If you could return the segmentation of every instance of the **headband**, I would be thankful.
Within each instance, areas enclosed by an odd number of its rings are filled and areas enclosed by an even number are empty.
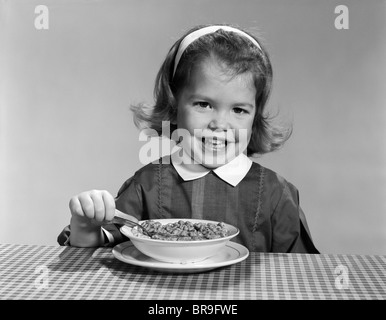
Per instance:
[[[180,44],[175,58],[173,74],[173,77],[176,71],[179,62],[182,55],[188,46],[193,42],[199,38],[207,34],[213,33],[220,29],[237,33],[247,38],[257,47],[261,50],[259,43],[252,37],[243,31],[233,27],[216,25],[214,26],[210,26],[199,29],[189,34],[182,40]]]

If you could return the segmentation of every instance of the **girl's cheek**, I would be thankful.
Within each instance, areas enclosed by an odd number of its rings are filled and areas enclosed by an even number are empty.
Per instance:
[[[239,142],[241,142],[248,143],[250,139],[251,135],[251,131],[250,129],[242,128],[240,129],[238,129],[234,130],[235,134],[235,140]]]

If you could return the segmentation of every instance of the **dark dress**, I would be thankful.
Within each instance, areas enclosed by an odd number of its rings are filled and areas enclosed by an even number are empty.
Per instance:
[[[254,162],[244,179],[235,187],[222,180],[212,172],[196,180],[185,181],[180,177],[172,164],[159,162],[151,163],[138,170],[133,177],[127,180],[119,190],[116,200],[117,209],[132,215],[141,220],[167,218],[191,218],[221,221],[235,226],[240,229],[239,235],[231,240],[246,246],[250,251],[267,252],[319,253],[312,241],[304,213],[299,205],[298,189],[274,172]]]

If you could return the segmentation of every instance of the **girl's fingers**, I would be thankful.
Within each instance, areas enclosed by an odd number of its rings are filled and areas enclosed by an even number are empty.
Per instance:
[[[81,203],[78,196],[75,196],[71,198],[69,203],[69,207],[72,215],[82,216],[82,217],[86,215],[84,214]]]
[[[111,221],[115,215],[115,201],[113,197],[110,193],[106,191],[92,190],[80,194],[71,198],[69,206],[72,214],[94,220],[98,222]]]
[[[103,194],[102,191],[94,190],[92,191],[91,191],[89,195],[93,203],[94,209],[94,219],[99,222],[101,222],[105,220],[106,213],[105,206],[102,194]]]
[[[78,195],[78,198],[83,212],[83,216],[86,217],[90,219],[94,219],[95,217],[95,213],[94,204],[93,200],[90,195],[90,192],[85,192]]]

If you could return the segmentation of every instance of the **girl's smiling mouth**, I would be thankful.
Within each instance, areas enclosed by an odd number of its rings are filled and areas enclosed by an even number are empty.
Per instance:
[[[227,146],[228,142],[227,140],[219,139],[217,137],[205,138],[207,137],[202,137],[202,142],[206,149],[212,150],[215,151],[220,151],[225,150],[226,146]]]

